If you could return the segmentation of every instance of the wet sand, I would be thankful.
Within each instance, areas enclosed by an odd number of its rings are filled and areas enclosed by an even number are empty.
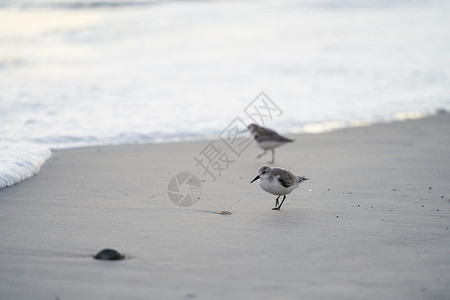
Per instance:
[[[288,196],[280,211],[271,211],[276,197],[263,192],[257,183],[250,184],[258,168],[270,159],[270,154],[257,160],[260,150],[252,143],[213,183],[194,160],[210,141],[165,144],[95,147],[54,152],[39,174],[19,184],[0,190],[0,299],[315,299],[449,299],[450,290],[450,114],[441,114],[422,119],[345,129],[323,134],[292,135],[296,142],[277,149],[276,165],[311,178]],[[194,173],[201,181],[202,193],[197,203],[190,207],[180,208],[169,200],[167,190],[171,178],[181,172]],[[98,261],[91,257],[104,248],[115,248],[127,256],[123,261]],[[220,215],[220,211],[230,211],[230,215]]]

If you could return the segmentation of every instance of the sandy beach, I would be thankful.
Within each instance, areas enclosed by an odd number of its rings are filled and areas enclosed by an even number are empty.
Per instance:
[[[140,145],[96,147],[56,151],[36,176],[0,191],[0,299],[450,299],[450,113],[421,119],[345,129],[328,133],[291,135],[295,142],[277,149],[277,166],[311,178],[288,196],[280,211],[271,211],[276,198],[262,191],[257,183],[250,184],[258,168],[270,159],[270,154],[257,160],[260,150],[252,143],[213,183],[195,164],[194,159],[210,141]],[[197,174],[202,181],[202,195],[192,207],[180,208],[169,200],[167,190],[170,179],[181,171]],[[110,247],[123,252],[127,258],[121,261],[99,261],[92,258],[99,250]],[[225,210],[233,213],[229,215],[217,214]]]

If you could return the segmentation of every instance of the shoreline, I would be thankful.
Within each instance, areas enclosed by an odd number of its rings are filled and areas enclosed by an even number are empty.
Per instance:
[[[194,159],[211,141],[104,146],[96,146],[54,151],[37,175],[0,191],[0,254],[0,298],[42,299],[89,298],[101,299],[122,298],[146,299],[150,296],[161,299],[173,298],[228,299],[233,297],[267,299],[277,298],[344,299],[376,298],[397,299],[444,299],[450,295],[450,229],[450,188],[447,183],[450,176],[450,114],[439,114],[422,119],[402,121],[339,129],[328,133],[289,135],[297,141],[276,149],[276,165],[311,178],[288,196],[280,212],[271,211],[275,198],[261,190],[256,183],[250,184],[258,168],[271,158],[269,154],[256,161],[259,151],[253,143],[238,157],[229,157],[234,161],[214,182],[197,167]],[[170,179],[181,172],[193,173],[201,180],[202,194],[199,201],[191,207],[179,208],[168,199],[167,190]],[[95,262],[91,255],[108,246],[123,252],[130,258],[120,262]],[[220,211],[230,211],[232,215],[219,215]]]
[[[170,138],[155,138],[143,141],[107,143],[107,142],[73,146],[69,147],[52,147],[31,142],[15,142],[4,149],[4,153],[0,153],[7,157],[16,156],[17,153],[22,153],[21,157],[17,157],[15,161],[4,161],[6,167],[0,175],[0,190],[7,187],[17,184],[39,173],[41,167],[46,162],[53,152],[58,151],[72,150],[95,147],[132,146],[160,144],[172,144],[198,142],[214,140],[218,138],[220,134],[209,134],[186,137]],[[429,109],[418,112],[400,113],[396,113],[386,120],[370,121],[347,121],[345,122],[335,121],[305,124],[299,128],[291,128],[289,132],[279,132],[283,135],[322,134],[345,129],[378,125],[420,119],[447,113],[445,109]],[[48,151],[50,154],[43,153]],[[28,148],[33,150],[24,150]]]

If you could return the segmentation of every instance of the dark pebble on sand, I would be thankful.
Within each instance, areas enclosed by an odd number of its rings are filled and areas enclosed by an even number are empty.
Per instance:
[[[125,256],[119,252],[113,249],[103,249],[94,256],[95,259],[106,260],[121,260],[125,258]]]
[[[197,297],[196,294],[192,293],[189,293],[184,296],[187,298],[196,298]]]

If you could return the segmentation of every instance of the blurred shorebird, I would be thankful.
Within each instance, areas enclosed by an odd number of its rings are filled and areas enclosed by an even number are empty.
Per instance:
[[[303,182],[310,179],[303,176],[297,176],[293,174],[289,171],[281,168],[272,168],[267,166],[263,166],[258,169],[257,175],[251,182],[252,183],[257,180],[260,180],[259,184],[262,189],[270,194],[277,195],[275,207],[271,210],[280,210],[281,207],[285,199],[287,194],[289,194]],[[283,196],[281,203],[279,203],[279,198]]]
[[[248,129],[251,133],[256,141],[258,147],[265,151],[257,156],[258,159],[266,153],[268,149],[272,151],[272,160],[268,163],[275,163],[275,158],[274,149],[282,145],[294,141],[291,139],[287,138],[280,135],[275,131],[265,127],[260,126],[256,124],[249,124]]]

